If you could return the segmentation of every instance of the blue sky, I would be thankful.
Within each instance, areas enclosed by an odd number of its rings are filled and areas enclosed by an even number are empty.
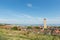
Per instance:
[[[0,0],[0,23],[5,23],[18,24],[42,24],[43,23],[43,19],[46,18],[47,20],[47,24],[60,24],[60,0]]]

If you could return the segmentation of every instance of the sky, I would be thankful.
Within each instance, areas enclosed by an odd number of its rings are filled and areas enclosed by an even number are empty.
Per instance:
[[[46,18],[47,22],[47,24],[60,24],[60,0],[0,0],[0,23],[4,23],[15,24],[43,24],[43,19]]]

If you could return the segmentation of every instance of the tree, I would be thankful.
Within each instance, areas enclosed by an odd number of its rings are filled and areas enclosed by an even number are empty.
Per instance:
[[[18,30],[17,26],[15,26],[11,29],[14,30]]]
[[[0,26],[4,26],[6,24],[0,24]]]
[[[32,27],[30,26],[28,26],[27,29],[32,29]]]
[[[41,28],[36,26],[36,27],[34,28],[39,29]]]

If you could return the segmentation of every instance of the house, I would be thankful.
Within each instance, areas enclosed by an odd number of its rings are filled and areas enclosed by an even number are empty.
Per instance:
[[[10,25],[3,25],[5,26],[0,26],[0,28],[5,29],[11,29],[13,27]]]

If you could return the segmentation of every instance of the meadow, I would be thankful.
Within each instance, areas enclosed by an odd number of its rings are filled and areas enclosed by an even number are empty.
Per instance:
[[[26,34],[26,32],[14,30],[10,30],[4,29],[0,29],[0,40],[60,40],[60,36],[55,36],[49,35],[37,34],[32,33],[32,32],[28,34]]]

